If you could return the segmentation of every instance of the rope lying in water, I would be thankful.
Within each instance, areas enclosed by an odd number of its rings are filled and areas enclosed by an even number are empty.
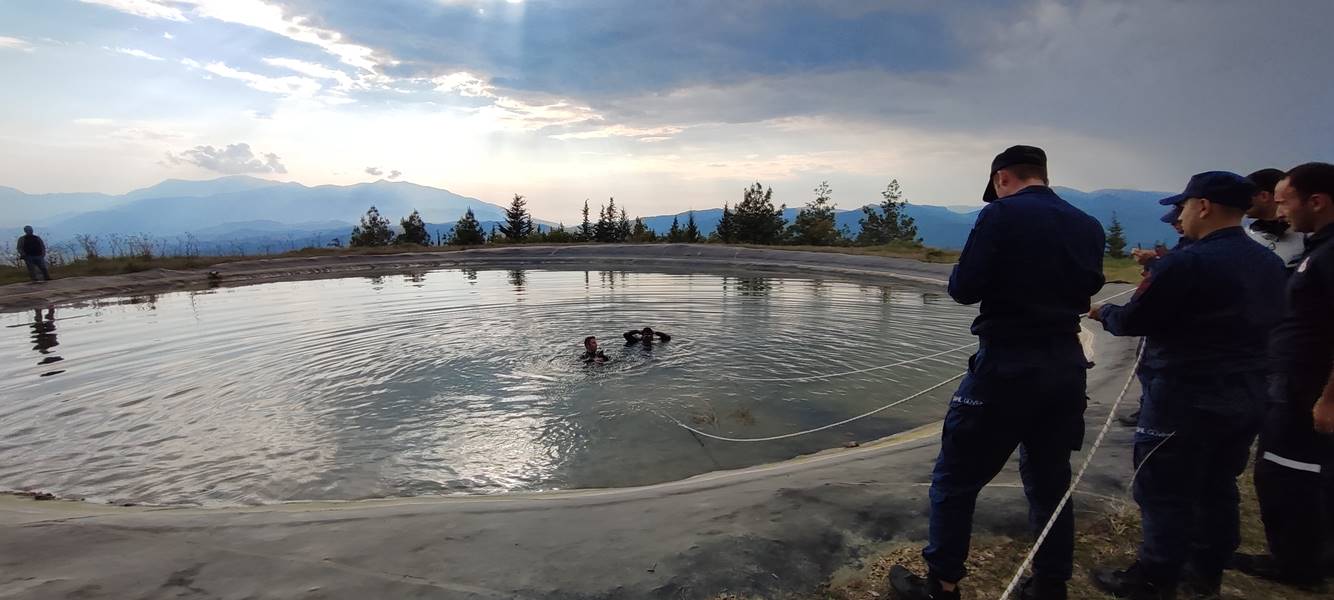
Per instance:
[[[1141,347],[1123,387],[1109,411],[1103,426],[1085,458],[1083,463],[1031,549],[1017,570],[1006,589],[1002,593],[997,600],[1006,600],[1016,590],[1024,574],[1033,561],[1038,550],[1044,542],[1090,465],[1093,458],[1106,436],[1121,404],[1135,378],[1137,369],[1143,356],[1143,348]]]
[[[757,378],[735,377],[734,380],[756,382],[788,382],[811,381],[831,378],[902,366],[938,357],[965,349],[977,346],[979,342],[973,342],[968,344],[928,355],[922,356],[893,363],[861,369],[830,374],[789,378]]]
[[[697,435],[720,441],[742,443],[775,441],[814,433],[847,424],[873,415],[917,398],[935,390],[966,375],[967,370],[918,392],[875,409],[853,417],[811,429],[773,436],[754,438],[736,438],[712,434],[690,426],[668,415],[662,415],[680,427]],[[977,345],[976,341],[968,345],[879,367],[875,367],[853,372],[860,372],[903,365],[940,356]],[[1093,302],[1100,304],[1135,291],[1135,287]],[[795,380],[830,378],[840,374],[799,378]],[[1099,436],[1099,444],[1106,431],[1106,427]],[[1131,379],[1134,375],[1134,369],[1132,368]],[[1127,392],[1123,389],[1121,397]],[[1139,357],[1134,365],[1138,366]],[[1108,424],[1112,420],[1109,415]],[[1121,398],[1117,399],[1118,406]],[[1068,500],[1069,494],[1063,503]],[[1079,473],[1082,477],[1083,470]]]
[[[785,378],[761,378],[733,377],[735,381],[765,382],[791,382],[814,381],[897,367],[935,358],[977,346],[979,342],[972,343],[931,354],[904,360],[893,363],[854,370],[820,375],[805,376]],[[1101,304],[1111,300],[1135,291],[1134,287],[1112,295],[1093,302],[1096,304]]]
[[[964,371],[934,385],[904,398],[862,414],[840,421],[815,428],[781,435],[757,438],[733,438],[711,434],[689,426],[669,416],[666,417],[679,426],[695,434],[712,439],[729,442],[766,442],[801,436],[833,428],[870,416],[914,399],[935,390],[963,377],[968,371]]]

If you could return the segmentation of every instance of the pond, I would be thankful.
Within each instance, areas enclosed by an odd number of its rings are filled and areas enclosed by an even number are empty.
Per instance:
[[[303,281],[98,300],[0,316],[0,490],[40,490],[99,502],[216,505],[627,486],[674,480],[705,472],[772,462],[856,441],[867,441],[940,419],[952,386],[837,429],[775,442],[738,444],[699,439],[667,417],[720,435],[762,438],[842,420],[918,391],[962,370],[967,350],[899,367],[817,379],[809,378],[879,366],[968,344],[972,308],[958,306],[938,290],[906,284],[887,287],[803,278],[629,272],[453,269],[405,275]],[[647,325],[670,334],[669,342],[627,345],[621,334]],[[611,362],[592,366],[580,360],[583,337],[597,335]]]

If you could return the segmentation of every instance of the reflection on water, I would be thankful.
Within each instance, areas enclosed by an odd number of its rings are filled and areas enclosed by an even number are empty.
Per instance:
[[[737,468],[882,436],[936,419],[943,413],[945,392],[897,407],[843,428],[777,443],[731,445],[697,440],[662,417],[668,415],[726,435],[752,437],[774,435],[846,418],[939,381],[963,365],[964,355],[822,381],[746,382],[737,378],[797,378],[876,366],[965,344],[972,311],[912,286],[882,287],[797,279],[609,272],[444,270],[398,276],[297,282],[114,299],[0,316],[0,475],[0,489],[42,489],[69,496],[130,502],[223,504],[631,485],[671,480],[720,468]],[[621,345],[622,333],[647,326],[671,334],[670,343]],[[589,367],[580,360],[583,337],[596,334],[611,362]]]

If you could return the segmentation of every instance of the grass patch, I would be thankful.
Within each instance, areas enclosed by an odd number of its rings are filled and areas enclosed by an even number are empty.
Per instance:
[[[1118,258],[1105,257],[1103,265],[1105,276],[1109,282],[1116,281],[1130,283],[1137,283],[1141,281],[1143,268],[1131,258]]]
[[[1075,574],[1069,588],[1070,598],[1089,599],[1111,598],[1092,587],[1088,571],[1099,566],[1125,567],[1134,561],[1141,534],[1138,508],[1127,498],[1127,504],[1107,514],[1093,515],[1081,512],[1077,514]],[[895,564],[907,564],[917,573],[925,573],[919,544],[895,544],[867,559],[862,567],[837,574],[821,592],[804,600],[883,600],[895,598],[886,581],[889,568]],[[963,598],[993,599],[998,597],[1031,547],[1031,539],[1017,540],[1005,537],[974,537],[968,562],[969,576],[963,583]],[[1224,577],[1222,594],[1225,599],[1255,599],[1314,600],[1330,596],[1306,593],[1230,571]],[[1266,545],[1251,473],[1247,472],[1239,481],[1241,496],[1242,552],[1265,553]]]

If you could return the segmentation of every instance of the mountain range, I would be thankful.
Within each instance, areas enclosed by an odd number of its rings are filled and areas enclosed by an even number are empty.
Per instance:
[[[344,244],[352,227],[372,204],[394,223],[414,210],[419,211],[433,236],[448,236],[458,218],[470,207],[486,231],[503,218],[504,207],[441,189],[404,182],[379,181],[345,186],[327,185],[313,186],[241,176],[233,176],[197,181],[171,179],[121,195],[90,193],[32,194],[0,186],[0,229],[17,229],[24,224],[35,224],[50,243],[70,242],[77,235],[144,235],[167,240],[190,233],[207,253],[276,251],[311,245],[326,245],[336,237]],[[1130,245],[1149,246],[1158,241],[1175,240],[1175,233],[1157,219],[1165,210],[1155,202],[1167,193],[1117,189],[1088,192],[1058,186],[1057,193],[1108,226],[1114,213],[1123,226]],[[919,234],[927,245],[944,248],[961,248],[981,207],[910,204],[906,211],[917,223]],[[684,228],[688,214],[644,216],[645,225],[663,235],[675,217]],[[693,211],[698,226],[705,235],[715,230],[723,209]],[[856,209],[836,211],[836,223],[855,235],[862,210]],[[786,208],[783,215],[791,222],[799,208]],[[538,220],[537,225],[543,230],[555,224]]]

